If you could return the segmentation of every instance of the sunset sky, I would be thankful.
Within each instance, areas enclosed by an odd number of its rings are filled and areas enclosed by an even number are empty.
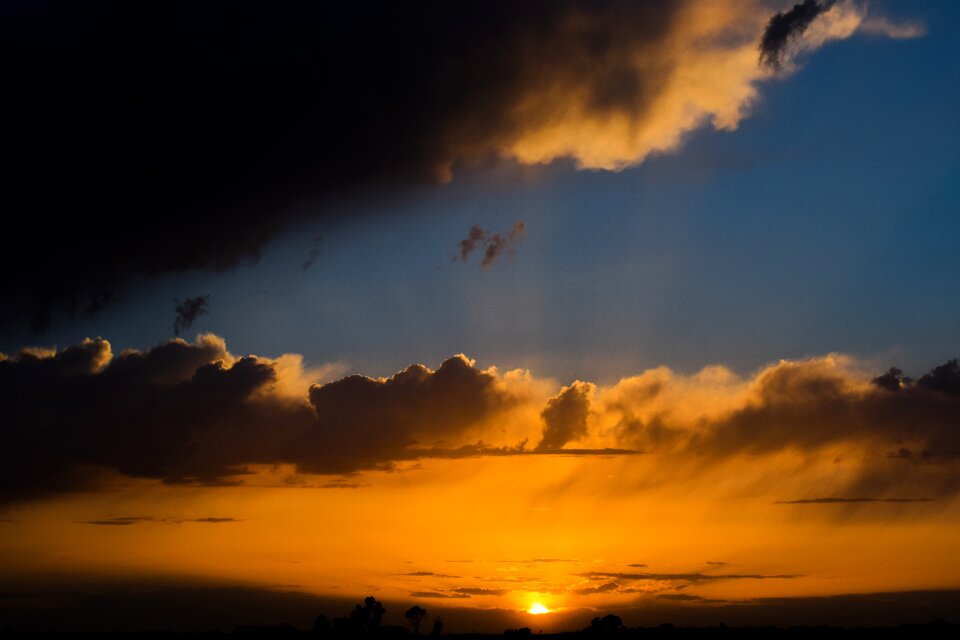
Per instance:
[[[318,4],[12,2],[0,4],[5,80],[2,293],[0,320],[0,624],[29,628],[230,630],[238,624],[311,624],[315,615],[342,616],[368,594],[384,601],[391,625],[417,603],[450,632],[579,629],[595,616],[615,612],[628,624],[894,624],[956,618],[960,608],[960,143],[960,4],[946,0],[555,1]]]

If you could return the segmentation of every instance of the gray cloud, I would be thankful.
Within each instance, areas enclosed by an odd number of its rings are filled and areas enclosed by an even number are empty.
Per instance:
[[[175,308],[174,335],[179,336],[190,328],[199,316],[207,314],[209,310],[210,295],[206,294],[180,301],[175,299],[176,306]]]
[[[300,391],[307,384],[299,379],[292,393],[276,360],[232,356],[217,336],[202,336],[192,343],[176,339],[145,351],[127,351],[115,356],[106,339],[89,339],[55,353],[29,349],[0,360],[0,402],[5,418],[0,424],[0,503],[98,486],[112,473],[159,480],[171,485],[229,486],[243,483],[251,465],[293,464],[298,472],[342,476],[319,481],[294,479],[288,485],[350,490],[362,485],[347,474],[361,470],[390,468],[400,462],[426,458],[544,455],[583,456],[633,456],[645,451],[671,465],[679,455],[692,464],[710,465],[744,454],[770,454],[790,449],[811,454],[838,444],[855,443],[862,453],[850,481],[806,500],[904,502],[938,499],[960,491],[960,431],[960,373],[954,359],[909,384],[873,385],[825,362],[780,363],[760,373],[737,403],[697,418],[693,428],[670,412],[670,402],[687,403],[667,379],[641,384],[626,379],[589,405],[589,383],[575,383],[550,400],[542,411],[544,438],[536,448],[528,448],[526,439],[512,445],[491,445],[473,438],[526,400],[496,372],[479,370],[462,355],[447,359],[435,370],[416,364],[386,379],[355,375]],[[584,436],[586,415],[591,410],[612,423],[608,431],[625,447],[562,449],[567,442]],[[661,408],[643,413],[649,402]]]
[[[782,56],[787,46],[791,41],[800,37],[819,15],[827,11],[834,5],[836,0],[804,0],[792,7],[789,11],[779,12],[770,18],[760,42],[760,64],[778,71],[782,65]]]
[[[275,361],[254,357],[234,358],[219,337],[201,336],[194,344],[177,339],[145,351],[128,351],[115,356],[105,339],[88,340],[53,354],[28,349],[0,361],[0,403],[7,415],[0,428],[0,503],[100,485],[107,470],[134,477],[159,479],[170,485],[235,486],[251,473],[247,465],[292,463],[299,472],[341,475],[364,469],[386,468],[403,460],[551,453],[526,450],[525,440],[514,446],[493,447],[482,443],[447,448],[441,443],[463,439],[465,433],[515,406],[518,401],[493,373],[478,370],[462,355],[445,360],[436,371],[416,364],[385,380],[354,376],[309,388],[306,399],[283,394]],[[291,480],[287,485],[349,490],[364,486],[346,477],[315,484]],[[602,449],[562,452],[566,455],[626,455],[634,452]]]
[[[490,232],[477,225],[471,227],[468,236],[458,242],[459,259],[465,263],[474,251],[480,249],[482,253],[481,268],[489,268],[499,255],[505,252],[512,255],[516,243],[524,240],[526,226],[523,221],[518,220],[507,234]]]
[[[828,491],[840,497],[862,497],[890,500],[934,498],[955,494],[960,488],[960,476],[957,472],[960,448],[960,370],[953,359],[911,383],[910,378],[882,376],[871,385],[849,371],[824,359],[801,362],[784,362],[767,368],[749,383],[749,392],[730,409],[702,415],[694,425],[677,418],[674,403],[684,403],[684,396],[677,396],[667,380],[625,386],[625,391],[606,409],[618,411],[620,442],[654,454],[683,457],[700,465],[719,463],[740,455],[766,455],[790,449],[810,455],[846,443],[855,444],[860,455],[849,481]],[[709,404],[713,399],[695,401]]]
[[[556,397],[549,400],[541,415],[544,425],[542,440],[537,446],[537,450],[553,450],[560,449],[569,442],[577,441],[587,435],[587,418],[589,414],[590,402],[590,397],[595,387],[591,384],[577,381],[568,387],[564,387]]]

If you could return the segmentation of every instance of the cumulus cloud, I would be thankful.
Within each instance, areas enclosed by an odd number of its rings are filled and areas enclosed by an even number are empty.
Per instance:
[[[171,485],[229,486],[240,484],[252,465],[293,464],[299,473],[344,474],[364,469],[387,468],[397,462],[426,457],[452,458],[527,454],[526,441],[484,444],[487,427],[531,399],[525,377],[479,369],[463,355],[448,358],[436,371],[416,364],[386,379],[353,375],[330,383],[308,385],[300,357],[290,354],[274,359],[230,354],[221,338],[204,334],[191,344],[178,338],[145,351],[128,350],[114,356],[108,340],[90,339],[61,351],[26,349],[0,362],[0,401],[5,418],[0,428],[0,502],[98,486],[108,472],[132,477],[157,479]],[[324,488],[356,488],[364,485],[347,479],[307,484]],[[511,439],[499,421],[488,436]],[[578,455],[617,453],[603,449],[578,451]]]
[[[309,391],[309,400],[316,414],[318,428],[307,434],[288,455],[304,470],[320,473],[348,471],[357,466],[374,466],[379,462],[409,457],[408,448],[424,448],[450,441],[451,435],[462,435],[480,427],[491,417],[509,408],[516,401],[494,373],[477,370],[473,362],[461,355],[445,360],[435,372],[421,365],[414,365],[386,379],[376,379],[355,375],[324,385],[313,385]],[[312,451],[333,448],[340,456],[302,458],[299,453],[303,446]]]
[[[28,321],[42,331],[57,311],[98,310],[131,284],[157,274],[196,269],[225,269],[257,258],[263,245],[280,228],[324,207],[296,206],[305,201],[392,189],[423,180],[447,180],[458,165],[508,158],[527,164],[571,157],[579,167],[616,170],[638,164],[653,153],[675,150],[689,131],[707,126],[730,131],[748,116],[771,64],[757,65],[758,46],[776,67],[792,56],[783,43],[809,50],[860,29],[899,38],[920,32],[876,17],[865,22],[866,5],[805,1],[821,15],[801,21],[796,9],[777,14],[762,0],[730,0],[719,2],[641,0],[500,2],[365,2],[322,6],[308,3],[273,11],[262,5],[163,3],[160,11],[140,3],[68,3],[4,14],[0,30],[20,63],[2,107],[8,127],[3,160],[10,184],[3,204],[22,228],[0,259],[0,270],[20,274],[3,282],[0,324]],[[52,232],[47,226],[48,211],[71,211]]]
[[[537,448],[543,450],[561,449],[567,443],[579,440],[587,435],[587,421],[590,405],[590,398],[595,388],[594,384],[575,381],[572,385],[563,388],[557,396],[548,401],[546,407],[541,414],[544,424],[543,436]]]
[[[600,393],[592,408],[617,442],[647,451],[671,465],[680,460],[703,467],[750,459],[753,466],[787,453],[800,456],[796,473],[820,484],[812,485],[821,495],[862,496],[889,502],[952,495],[960,488],[957,476],[960,446],[960,407],[955,360],[937,367],[914,384],[897,381],[896,387],[859,372],[853,362],[839,355],[796,362],[785,361],[765,368],[746,381],[721,368],[709,368],[693,376],[679,376],[664,368],[626,379]],[[832,470],[813,471],[817,464],[832,466]]]
[[[481,369],[463,354],[447,359],[435,370],[417,364],[385,379],[354,375],[320,384],[293,353],[276,358],[232,355],[221,338],[204,334],[191,343],[176,339],[144,351],[130,350],[115,355],[109,342],[99,337],[62,350],[26,349],[0,361],[0,442],[0,501],[9,502],[65,491],[89,489],[120,476],[155,479],[171,485],[228,486],[261,477],[259,469],[286,465],[291,472],[272,476],[284,486],[341,489],[367,486],[354,472],[393,468],[408,460],[514,456],[620,456],[625,483],[638,472],[653,473],[641,481],[699,482],[709,470],[736,464],[738,479],[775,472],[777,482],[763,481],[768,500],[799,504],[909,503],[948,498],[960,491],[960,365],[952,359],[913,381],[901,373],[872,377],[843,355],[778,362],[744,379],[719,366],[687,376],[660,367],[604,387],[578,381],[551,394],[552,384],[536,380],[531,373]],[[305,474],[339,475],[318,480]]]

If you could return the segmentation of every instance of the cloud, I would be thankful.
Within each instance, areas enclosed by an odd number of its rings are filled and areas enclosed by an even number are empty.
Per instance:
[[[549,400],[546,407],[540,415],[545,425],[542,439],[537,446],[537,450],[558,450],[568,443],[579,440],[587,435],[587,420],[590,404],[590,398],[595,389],[594,384],[576,381],[568,387],[564,387],[556,397]]]
[[[429,591],[415,591],[410,593],[410,597],[421,598],[448,599],[467,599],[471,597],[470,595],[457,593],[452,593]]]
[[[385,468],[398,461],[435,456],[448,458],[523,451],[523,443],[509,448],[462,444],[483,435],[486,424],[515,406],[524,396],[522,379],[513,384],[494,370],[480,371],[464,355],[448,359],[435,371],[416,364],[389,378],[353,376],[307,388],[298,358],[234,357],[217,336],[203,335],[191,344],[177,338],[146,351],[127,351],[115,356],[108,341],[98,337],[60,351],[25,350],[0,362],[0,402],[6,417],[0,429],[0,501],[18,500],[70,490],[96,488],[107,473],[160,480],[171,485],[234,486],[252,472],[248,465],[294,464],[300,473],[343,474],[362,469]],[[311,484],[327,488],[357,488],[361,483],[340,479]],[[296,382],[301,384],[299,395],[291,391]]]
[[[779,12],[770,18],[760,42],[760,64],[778,71],[782,66],[781,58],[789,42],[801,37],[814,20],[829,9],[835,4],[835,0],[805,0],[794,5],[789,11]]]
[[[255,4],[203,5],[164,2],[160,11],[140,3],[56,4],[38,11],[7,11],[1,33],[20,63],[2,107],[9,130],[2,160],[10,188],[4,191],[3,209],[18,220],[17,238],[0,256],[0,271],[19,274],[2,283],[0,325],[27,321],[40,332],[55,318],[99,309],[155,275],[201,269],[221,270],[257,260],[263,246],[278,230],[336,207],[304,206],[451,178],[456,167],[507,159],[531,165],[569,157],[581,168],[617,170],[642,163],[649,155],[678,149],[687,133],[706,126],[732,131],[749,113],[770,70],[757,64],[757,47],[764,42],[765,60],[780,61],[783,42],[799,31],[793,10],[770,20],[770,9],[760,0],[694,1],[498,1],[475,3],[373,1],[323,6],[307,3],[277,11]],[[857,31],[866,11],[838,4],[808,28],[800,40],[806,50]],[[875,19],[862,27],[871,33],[902,37],[905,31]],[[505,234],[489,245],[488,264],[509,238]],[[48,211],[70,212],[49,229]]]
[[[317,473],[334,473],[372,467],[387,461],[410,458],[409,447],[425,453],[424,445],[431,445],[480,428],[487,420],[511,407],[516,402],[494,373],[476,370],[472,361],[461,355],[445,360],[435,372],[421,365],[414,365],[386,379],[376,379],[355,375],[324,385],[313,385],[309,391],[309,399],[316,415],[318,428],[310,431],[287,454],[302,470]],[[337,450],[338,456],[301,456],[302,451],[322,451]]]
[[[485,269],[492,265],[493,261],[503,252],[513,253],[515,243],[523,240],[526,227],[524,221],[517,221],[513,226],[508,234],[492,233],[477,225],[472,226],[467,237],[458,242],[459,259],[465,263],[473,251],[482,247],[483,257],[481,263],[481,268]]]
[[[684,464],[703,469],[749,459],[751,468],[763,469],[764,460],[781,468],[780,476],[786,484],[790,478],[807,478],[806,490],[843,496],[877,496],[885,500],[949,496],[960,490],[957,473],[960,434],[954,426],[960,422],[960,396],[957,392],[956,363],[951,359],[914,383],[893,387],[877,383],[856,369],[853,362],[838,355],[795,362],[785,361],[765,368],[746,381],[721,368],[708,368],[693,376],[679,376],[664,368],[621,380],[617,385],[599,392],[593,405],[600,427],[615,435],[616,443],[646,451],[665,466]],[[793,475],[786,472],[781,454],[791,454],[797,462]]]
[[[313,237],[311,247],[306,260],[301,265],[301,270],[306,271],[312,267],[320,255],[320,245],[323,239],[323,234],[318,234]]]
[[[836,504],[859,503],[918,503],[933,502],[937,499],[927,498],[884,498],[854,497],[850,498],[844,497],[825,497],[823,498],[801,499],[781,501],[775,501],[775,504]]]
[[[156,479],[169,485],[234,486],[248,482],[350,490],[369,484],[353,475],[364,470],[389,470],[413,460],[525,456],[620,457],[620,476],[610,487],[706,482],[712,473],[724,474],[726,490],[761,482],[767,501],[795,495],[801,500],[896,503],[949,498],[960,491],[960,369],[953,359],[912,381],[901,375],[895,385],[881,384],[842,355],[773,364],[744,379],[719,366],[686,376],[659,367],[604,387],[578,381],[551,394],[552,383],[536,380],[531,373],[480,369],[463,354],[446,359],[436,370],[417,364],[384,379],[355,375],[314,385],[299,356],[234,356],[220,337],[201,334],[192,344],[178,338],[144,351],[128,350],[116,355],[104,338],[88,339],[62,350],[26,349],[0,361],[0,443],[0,502],[18,501],[66,491],[89,490],[125,477]],[[725,465],[736,467],[736,481],[730,480]],[[285,464],[287,472],[265,473]],[[540,434],[537,447],[526,445]],[[307,473],[338,477],[312,478]]]
[[[471,596],[503,596],[511,593],[515,589],[500,589],[476,587],[463,587],[452,589],[452,593]]]
[[[509,559],[496,561],[511,564],[539,564],[562,563],[581,563],[585,560],[564,558],[533,558],[531,559]]]
[[[148,516],[121,516],[95,520],[83,521],[79,523],[103,526],[126,526],[144,523],[165,523],[170,524],[193,523],[200,523],[215,524],[239,522],[238,518],[224,517],[180,518],[159,518]]]
[[[728,580],[753,580],[782,579],[786,580],[804,577],[796,574],[778,574],[774,575],[756,574],[713,574],[691,573],[628,573],[606,572],[584,572],[576,575],[592,579],[612,579],[630,581],[672,581],[694,583]]]
[[[97,520],[83,521],[80,523],[102,526],[127,526],[137,524],[146,521],[153,521],[155,518],[147,517],[117,517],[115,518]]]
[[[209,304],[210,296],[207,294],[195,297],[186,299],[182,301],[176,300],[174,328],[174,335],[179,336],[190,328],[199,316],[207,314]]]
[[[872,16],[865,19],[862,24],[861,29],[863,33],[897,39],[911,39],[921,37],[925,35],[927,31],[926,25],[917,21],[908,21],[900,23],[894,22],[883,16]]]

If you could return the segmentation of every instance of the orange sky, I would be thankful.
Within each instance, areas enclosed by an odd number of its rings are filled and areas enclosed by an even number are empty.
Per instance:
[[[234,486],[184,486],[105,472],[86,489],[8,504],[0,531],[0,564],[7,575],[54,580],[61,576],[208,584],[238,584],[357,599],[371,592],[380,598],[432,606],[525,611],[538,602],[555,612],[589,609],[606,612],[665,602],[704,606],[757,599],[959,588],[960,505],[951,489],[952,461],[914,461],[896,451],[931,448],[952,419],[956,401],[918,387],[895,392],[879,389],[851,358],[836,356],[770,365],[746,380],[716,366],[686,377],[661,367],[604,387],[583,383],[562,388],[527,371],[482,370],[462,358],[460,375],[475,375],[511,401],[453,430],[444,425],[412,425],[411,433],[430,433],[435,440],[413,439],[405,454],[338,474],[298,473],[295,463],[249,464]],[[281,396],[293,404],[306,403],[305,373],[296,358],[287,357],[278,380],[244,401],[252,404]],[[871,406],[902,398],[896,393],[914,395],[882,411],[942,412],[922,428],[890,426]],[[404,409],[406,397],[376,410],[430,418]],[[483,440],[487,455],[464,455],[458,446]],[[872,501],[783,504],[824,498]],[[556,441],[546,450],[540,437],[552,428]],[[425,369],[422,386],[445,374]],[[825,410],[836,411],[836,424],[821,424]],[[381,378],[374,388],[387,389],[397,382]],[[95,356],[93,365],[101,372],[107,361]],[[378,437],[375,431],[356,433],[358,439]],[[208,335],[190,348],[218,340]],[[549,627],[550,613],[537,623]]]

